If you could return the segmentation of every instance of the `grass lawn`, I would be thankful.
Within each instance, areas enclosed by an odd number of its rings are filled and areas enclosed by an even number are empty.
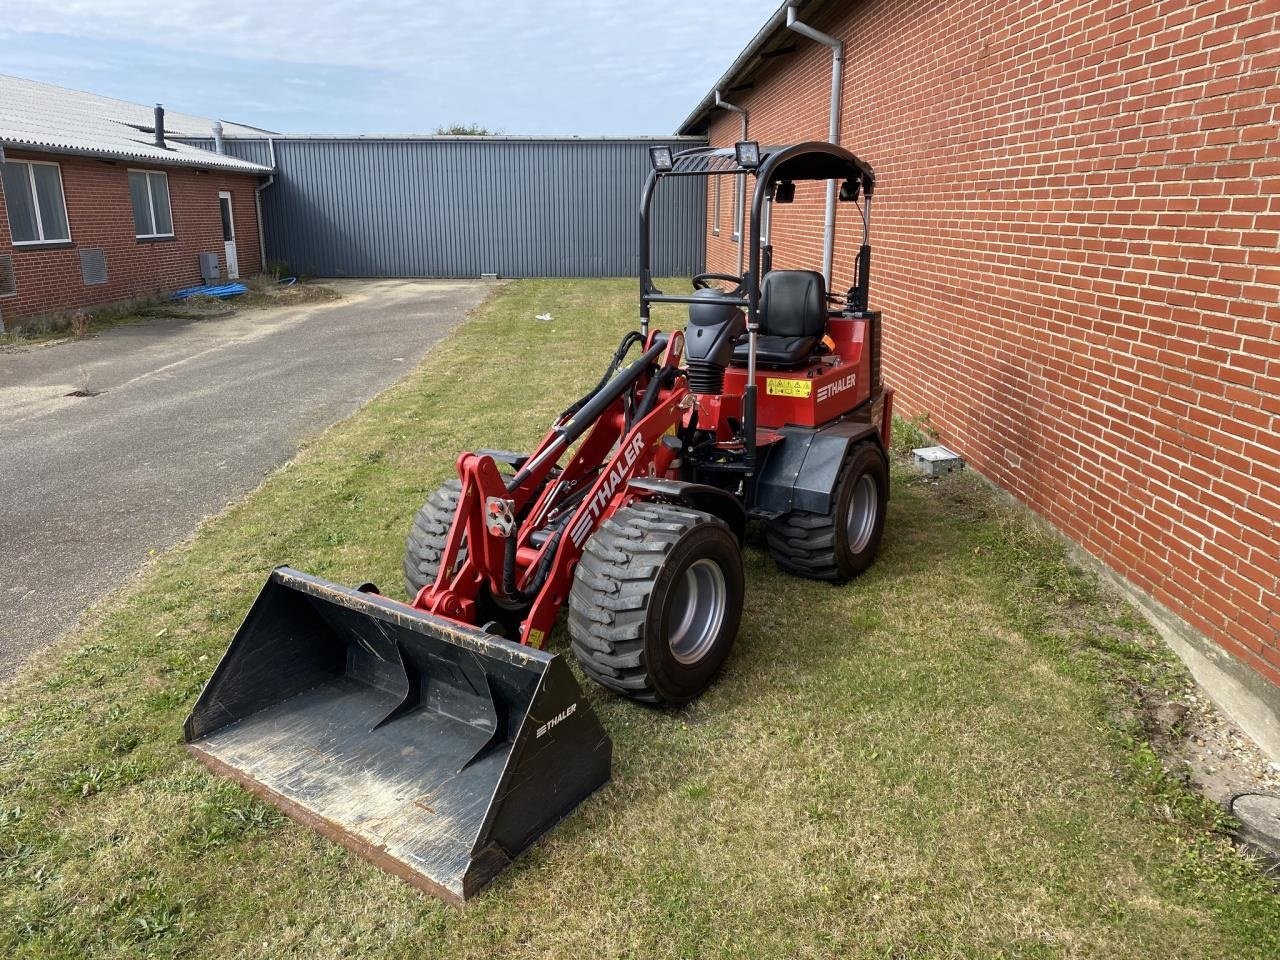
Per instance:
[[[159,558],[136,584],[91,614],[78,635],[0,694],[0,955],[7,958],[127,956],[238,957],[1044,957],[1273,958],[1280,955],[1280,895],[1227,841],[1215,810],[1170,781],[1126,714],[1126,684],[1156,681],[1176,670],[1134,613],[1066,563],[1058,543],[1000,503],[972,476],[926,485],[898,468],[880,562],[857,582],[838,589],[779,574],[756,539],[747,556],[749,593],[742,631],[722,678],[698,703],[676,712],[653,711],[583,685],[615,741],[614,779],[464,911],[443,906],[281,816],[198,766],[179,745],[181,723],[271,566],[284,562],[346,584],[372,579],[399,597],[402,542],[413,513],[465,447],[528,447],[566,402],[593,382],[634,313],[634,281],[526,282],[505,286],[408,378],[315,441],[257,492],[205,526],[193,541]],[[571,657],[562,631],[550,643]]]

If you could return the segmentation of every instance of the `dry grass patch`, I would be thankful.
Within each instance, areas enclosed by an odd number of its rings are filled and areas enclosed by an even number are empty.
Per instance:
[[[88,337],[115,327],[168,319],[216,320],[259,307],[288,307],[329,302],[341,299],[341,294],[331,286],[316,282],[299,282],[289,285],[280,284],[275,276],[259,275],[243,281],[249,289],[247,293],[225,300],[199,294],[182,301],[172,301],[161,296],[148,295],[101,307],[71,311],[39,317],[0,334],[0,349],[51,343],[63,339]]]

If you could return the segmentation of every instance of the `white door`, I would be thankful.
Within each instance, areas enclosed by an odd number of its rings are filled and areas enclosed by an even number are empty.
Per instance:
[[[228,280],[238,279],[239,274],[236,247],[234,219],[232,209],[232,197],[231,192],[219,192],[219,203],[222,229],[225,248],[225,258]]]

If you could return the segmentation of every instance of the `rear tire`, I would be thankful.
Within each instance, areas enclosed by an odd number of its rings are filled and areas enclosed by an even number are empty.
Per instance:
[[[574,576],[568,623],[572,647],[584,671],[601,685],[641,702],[680,704],[697,698],[709,685],[731,649],[740,625],[744,593],[744,575],[740,546],[727,525],[717,517],[677,505],[641,501],[621,509],[601,524],[588,540]]]
[[[435,581],[446,542],[461,495],[461,481],[455,478],[446,482],[432,494],[416,515],[406,543],[403,567],[407,591],[410,598],[415,597],[422,587]],[[466,555],[463,549],[459,559]]]
[[[875,443],[863,443],[854,449],[842,468],[830,510],[827,514],[793,511],[768,523],[767,537],[770,554],[781,569],[807,578],[832,582],[843,582],[863,572],[874,562],[883,535],[889,484],[887,462]]]

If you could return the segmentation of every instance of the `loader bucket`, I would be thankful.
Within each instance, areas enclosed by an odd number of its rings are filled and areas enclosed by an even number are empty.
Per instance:
[[[184,739],[197,757],[215,772],[230,777],[300,821],[400,877],[450,902],[461,903],[479,891],[525,849],[610,778],[611,742],[561,657],[418,611],[375,594],[361,593],[282,567],[273,571],[184,725]]]

